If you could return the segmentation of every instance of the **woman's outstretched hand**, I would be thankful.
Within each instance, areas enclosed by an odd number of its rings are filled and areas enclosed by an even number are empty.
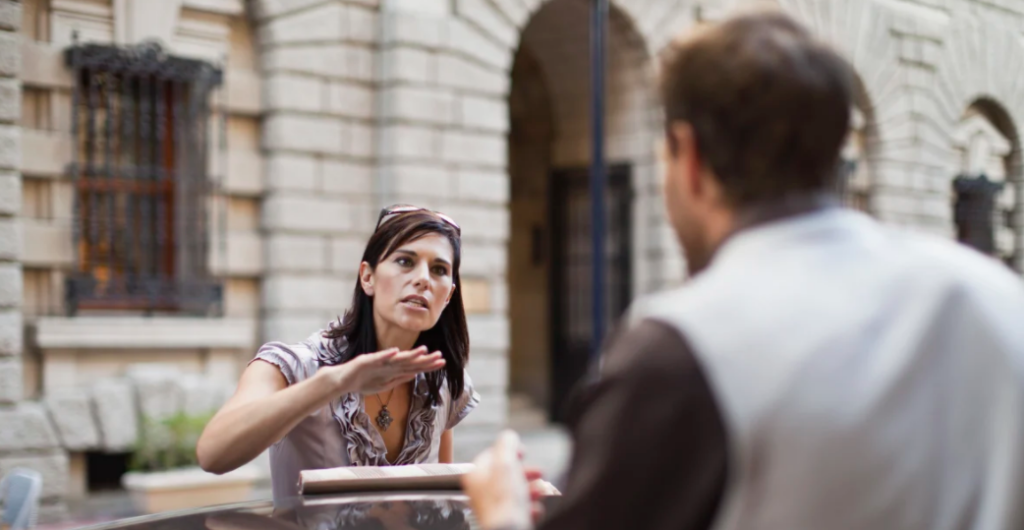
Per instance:
[[[427,354],[426,346],[421,346],[404,352],[394,348],[375,353],[360,355],[345,363],[327,368],[338,384],[348,392],[367,394],[385,392],[400,384],[413,380],[417,374],[443,369],[445,362],[440,351]]]

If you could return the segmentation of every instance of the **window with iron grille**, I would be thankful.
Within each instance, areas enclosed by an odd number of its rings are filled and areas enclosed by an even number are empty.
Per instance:
[[[158,45],[149,43],[131,47],[79,44],[66,51],[66,60],[76,79],[73,101],[74,160],[69,168],[75,191],[74,232],[75,268],[66,281],[68,310],[122,310],[150,312],[207,313],[217,309],[221,295],[220,284],[208,271],[209,215],[206,208],[212,190],[207,173],[211,92],[222,82],[222,71],[205,62],[166,55]]]

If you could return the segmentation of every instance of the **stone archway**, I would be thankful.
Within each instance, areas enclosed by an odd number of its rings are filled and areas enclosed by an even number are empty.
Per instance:
[[[998,148],[1002,138],[1008,148],[991,169],[1004,169],[1004,190],[1000,193],[1006,228],[1002,239],[1013,239],[1002,244],[1007,263],[1018,272],[1024,270],[1024,163],[1018,126],[1024,119],[1024,108],[1009,103],[1024,100],[1024,83],[1019,82],[1024,72],[1024,57],[1019,53],[1020,43],[1012,32],[988,25],[983,27],[978,20],[967,19],[954,22],[945,32],[944,49],[938,60],[934,104],[935,114],[947,128],[947,145],[953,147],[946,177],[952,180],[957,169],[972,169],[963,165],[980,164],[976,157],[970,157],[970,149],[963,151],[964,137],[973,124],[982,128],[991,127],[986,148]],[[985,31],[986,38],[980,40],[976,34]],[[997,70],[1008,75],[996,75]],[[953,193],[948,186],[947,193]]]
[[[903,170],[886,151],[888,142],[900,142],[900,132],[889,125],[907,120],[909,113],[900,92],[901,69],[898,57],[899,42],[892,36],[891,29],[896,23],[894,13],[871,2],[845,2],[841,0],[829,0],[810,2],[799,0],[777,0],[775,3],[833,45],[850,62],[857,74],[857,82],[850,136],[843,155],[856,160],[849,187],[845,191],[847,205],[883,218],[888,215],[885,191],[879,190]]]
[[[509,246],[510,386],[518,401],[525,397],[555,417],[570,385],[586,368],[586,354],[589,349],[589,204],[586,176],[590,157],[590,72],[588,4],[569,0],[552,0],[534,12],[525,27],[511,69],[509,159],[511,199],[511,228]],[[653,103],[647,77],[650,61],[645,44],[623,8],[613,7],[609,23],[609,47],[606,157],[611,167],[608,220],[613,231],[622,229],[621,237],[612,236],[609,246],[618,248],[618,261],[612,260],[609,284],[611,318],[617,317],[634,293],[652,290],[652,272],[661,264],[651,251],[651,238],[660,236],[655,227],[662,221],[649,213],[655,197],[654,128],[649,120]]]
[[[1012,267],[1020,262],[1022,227],[1014,218],[1019,200],[1014,171],[1020,167],[1021,148],[1016,128],[1008,112],[994,100],[983,98],[971,104],[958,122],[951,138],[958,160],[958,171],[950,190],[954,211],[953,219],[958,240],[988,254]]]

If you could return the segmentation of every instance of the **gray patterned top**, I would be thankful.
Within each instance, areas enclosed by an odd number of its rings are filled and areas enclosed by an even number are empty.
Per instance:
[[[320,469],[353,465],[364,466],[402,465],[438,462],[441,434],[455,426],[477,406],[480,399],[467,372],[463,393],[456,399],[451,398],[447,384],[441,386],[441,404],[431,407],[426,379],[422,374],[415,379],[404,445],[396,461],[390,463],[386,457],[387,450],[383,440],[365,412],[363,395],[356,393],[342,395],[304,419],[283,438],[270,448],[273,496],[278,501],[298,494],[299,471],[307,469]],[[319,331],[298,344],[270,342],[261,347],[253,360],[262,360],[278,367],[290,386],[313,376],[320,367],[336,364],[347,346],[346,339],[327,339]]]

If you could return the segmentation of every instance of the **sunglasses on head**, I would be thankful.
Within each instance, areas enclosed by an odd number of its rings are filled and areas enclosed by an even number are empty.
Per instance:
[[[375,229],[375,231],[388,221],[401,214],[416,212],[426,212],[435,216],[450,225],[456,230],[457,234],[461,237],[461,227],[450,217],[442,213],[425,208],[409,205],[395,205],[381,209],[379,217]]]

